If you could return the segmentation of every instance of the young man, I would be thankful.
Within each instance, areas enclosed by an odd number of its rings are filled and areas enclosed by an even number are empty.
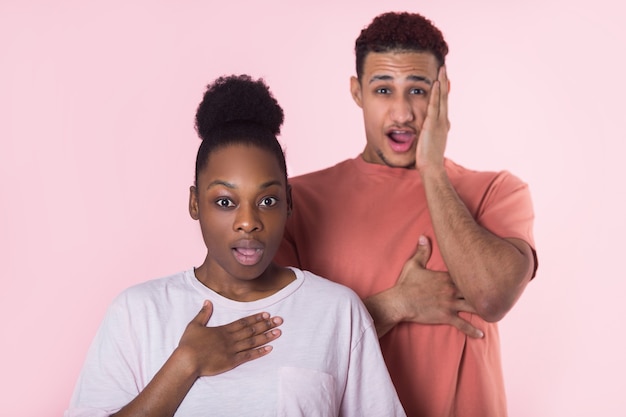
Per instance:
[[[532,230],[534,216],[528,186],[508,172],[478,172],[461,167],[444,156],[449,125],[447,110],[449,85],[444,64],[448,48],[440,31],[419,14],[387,13],[377,17],[361,33],[355,44],[357,76],[351,78],[351,93],[356,104],[362,108],[367,142],[361,155],[327,169],[291,179],[294,207],[277,261],[307,269],[353,288],[364,300],[375,321],[386,363],[408,416],[505,416],[507,412],[501,366],[497,323],[512,307],[537,269]]]

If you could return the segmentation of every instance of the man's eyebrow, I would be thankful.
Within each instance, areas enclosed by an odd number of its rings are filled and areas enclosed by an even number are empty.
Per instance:
[[[418,75],[410,75],[405,78],[409,81],[416,82],[424,82],[429,85],[432,85],[432,81],[427,77]],[[389,75],[375,75],[369,80],[370,84],[377,81],[388,81],[393,80],[393,77]]]
[[[373,75],[369,81],[370,84],[377,81],[388,81],[393,79],[393,77],[389,75]]]
[[[420,82],[424,82],[431,86],[432,82],[428,77],[416,75],[409,75],[406,80]]]

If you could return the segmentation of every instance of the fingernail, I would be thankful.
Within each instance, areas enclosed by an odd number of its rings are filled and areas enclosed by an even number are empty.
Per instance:
[[[427,244],[428,243],[427,239],[424,235],[420,235],[418,242],[419,245],[422,246]]]

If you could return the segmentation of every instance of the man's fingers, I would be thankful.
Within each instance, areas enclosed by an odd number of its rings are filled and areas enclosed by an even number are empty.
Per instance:
[[[448,106],[448,96],[450,84],[447,75],[447,70],[445,66],[442,66],[439,71],[439,75],[438,76],[440,93],[439,112],[439,117],[444,120],[446,120],[448,116],[447,112]]]
[[[422,267],[425,268],[428,261],[430,257],[432,248],[428,239],[423,235],[421,235],[418,240],[418,244],[417,248],[415,252],[412,256],[412,260],[417,263]]]
[[[445,66],[442,66],[439,70],[437,79],[433,84],[429,100],[428,111],[428,115],[432,117],[432,123],[435,123],[440,120],[447,121],[448,113],[447,114],[448,101],[449,83]]]
[[[458,298],[458,299],[454,301],[453,306],[456,311],[461,312],[465,312],[475,314],[477,314],[476,310],[464,299],[462,298]]]
[[[479,329],[470,324],[469,322],[457,316],[452,320],[451,324],[459,330],[468,336],[474,338],[480,338],[484,337],[484,333]]]
[[[450,83],[447,74],[447,70],[445,66],[445,65],[440,67],[438,74],[438,80],[440,83],[440,87],[442,95],[441,94],[442,99],[449,91],[450,87]]]
[[[433,117],[431,123],[435,123],[439,119],[440,97],[441,92],[440,89],[440,83],[437,79],[433,84],[430,97],[427,116]]]

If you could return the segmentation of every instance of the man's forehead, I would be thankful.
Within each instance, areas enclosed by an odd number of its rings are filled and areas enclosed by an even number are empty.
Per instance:
[[[387,81],[396,80],[432,82],[432,78],[436,76],[438,69],[437,61],[433,54],[429,52],[370,52],[365,59],[364,72],[365,78],[370,82],[382,80]]]

